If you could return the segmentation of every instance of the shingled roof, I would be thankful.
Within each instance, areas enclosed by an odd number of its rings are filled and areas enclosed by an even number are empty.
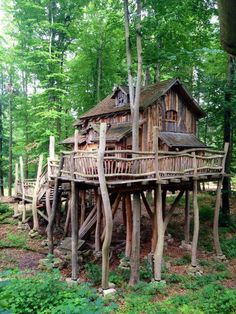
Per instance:
[[[171,132],[160,132],[160,139],[168,146],[174,148],[199,148],[206,147],[206,145],[199,140],[194,134],[181,133]]]
[[[187,105],[192,107],[191,108],[195,113],[199,117],[203,117],[204,113],[202,109],[182,84],[178,78],[174,78],[172,79],[163,81],[156,84],[145,87],[143,87],[141,91],[140,102],[140,108],[141,110],[147,107],[157,100],[167,92],[174,85],[178,86],[183,96],[188,99]],[[90,110],[81,116],[80,119],[86,119],[91,117],[102,116],[106,115],[111,114],[126,112],[130,110],[130,104],[125,105],[117,107],[115,104],[115,99],[111,97],[115,94],[109,95]],[[75,125],[79,124],[76,121]],[[124,89],[124,86],[121,88]],[[77,120],[81,122],[81,120]]]

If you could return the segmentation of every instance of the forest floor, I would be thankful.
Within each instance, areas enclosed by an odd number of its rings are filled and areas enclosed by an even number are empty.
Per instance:
[[[120,240],[121,245],[113,244],[114,249],[111,258],[111,270],[109,280],[115,284],[117,292],[113,298],[103,301],[103,305],[98,305],[98,311],[93,310],[92,313],[158,313],[216,313],[236,313],[236,238],[235,233],[236,199],[231,199],[232,217],[233,224],[229,227],[220,227],[220,236],[223,251],[228,260],[223,262],[215,259],[212,242],[212,229],[214,196],[206,193],[199,196],[200,218],[201,224],[200,228],[198,258],[199,266],[199,273],[196,277],[191,274],[190,261],[190,252],[180,247],[183,236],[183,210],[184,200],[182,200],[168,228],[168,232],[172,235],[171,239],[166,243],[164,255],[163,276],[164,281],[155,287],[151,281],[152,273],[147,257],[150,250],[150,240],[151,236],[150,221],[146,213],[142,209],[141,232],[141,265],[140,269],[141,283],[135,288],[128,287],[129,271],[119,267],[120,259],[124,257],[122,243],[125,233],[122,224],[122,213],[118,214],[115,221],[114,238]],[[46,236],[44,234],[32,239],[29,235],[27,230],[19,230],[17,221],[9,215],[0,215],[0,278],[19,278],[37,277],[43,271],[38,268],[41,259],[47,257],[47,249],[41,245]],[[80,273],[80,283],[90,283],[92,287],[98,288],[101,280],[101,261],[90,254],[85,261]],[[60,268],[60,275],[63,280],[71,275],[70,263],[64,263]],[[30,311],[14,309],[10,307],[13,313],[53,313],[52,309],[43,311],[39,309]],[[54,280],[53,275],[49,273],[46,281],[50,287],[50,280]],[[1,306],[6,308],[10,306],[0,302],[0,313],[6,313],[1,311]],[[173,196],[168,196],[168,203],[173,202]],[[79,313],[81,312],[73,309],[70,313]],[[57,309],[57,313],[67,313],[62,311]],[[0,300],[2,294],[1,289],[0,284]],[[210,300],[217,305],[211,305]],[[64,303],[68,302],[65,297]],[[30,291],[30,282],[28,287]],[[88,313],[83,311],[81,313]]]

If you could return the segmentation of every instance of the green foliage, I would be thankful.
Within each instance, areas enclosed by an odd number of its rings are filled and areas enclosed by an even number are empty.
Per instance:
[[[28,250],[27,249],[29,248],[27,244],[27,237],[25,234],[21,233],[11,234],[13,233],[8,233],[5,240],[0,240],[0,248],[19,248]]]
[[[179,259],[175,259],[173,262],[174,265],[179,265],[177,266],[186,265],[190,264],[191,260],[191,258],[190,254],[187,253],[183,255],[183,257]]]
[[[70,288],[65,282],[61,282],[59,273],[55,272],[53,273],[40,273],[32,277],[28,277],[24,278],[20,277],[11,280],[6,283],[3,283],[0,287],[0,306],[4,309],[20,314],[33,313],[44,314],[48,313],[52,314],[63,313],[101,313],[103,308],[103,301],[99,298],[94,289],[87,285],[83,284],[78,286],[74,285]],[[111,311],[113,307],[112,303],[107,310]]]
[[[120,307],[118,313],[128,314],[135,313],[139,313],[152,314],[156,313],[165,314],[203,314],[207,313],[212,314],[216,314],[220,313],[225,314],[232,314],[236,313],[236,290],[227,289],[222,286],[214,284],[209,284],[201,290],[187,293],[186,295],[172,297],[163,302],[154,302],[150,296],[142,295],[129,295],[125,297],[125,301],[124,305]]]
[[[11,217],[13,212],[11,208],[6,204],[0,203],[0,224],[3,223],[5,223],[7,219],[7,218]]]
[[[222,250],[227,257],[230,258],[235,258],[236,256],[236,238],[234,235],[233,237],[229,239],[225,239],[221,240],[221,244]]]
[[[92,283],[96,285],[101,283],[102,275],[102,270],[100,265],[96,264],[91,262],[92,263],[88,263],[85,265],[86,275],[86,276]]]

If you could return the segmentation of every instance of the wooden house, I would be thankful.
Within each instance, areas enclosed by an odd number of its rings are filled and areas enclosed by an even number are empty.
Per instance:
[[[156,84],[148,86],[142,88],[141,92],[140,107],[140,116],[139,120],[140,128],[140,151],[150,151],[153,147],[153,127],[158,125],[160,132],[160,141],[159,145],[161,150],[179,150],[189,148],[199,148],[205,146],[197,137],[197,122],[205,114],[198,104],[183,85],[179,79],[175,78],[174,79],[166,80]],[[98,148],[100,122],[106,122],[108,126],[107,135],[107,150],[132,149],[131,144],[132,129],[131,122],[131,115],[129,101],[129,91],[127,86],[116,86],[111,95],[109,95],[90,110],[81,116],[79,120],[75,123],[75,127],[79,130],[78,143],[80,149],[95,150]],[[74,145],[74,136],[63,140],[61,144]]]

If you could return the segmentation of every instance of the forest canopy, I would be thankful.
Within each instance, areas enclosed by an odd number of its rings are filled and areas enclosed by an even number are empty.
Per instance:
[[[90,1],[80,0],[76,1],[68,0],[21,0],[5,1],[1,0],[0,66],[0,179],[1,191],[8,178],[11,182],[14,162],[22,155],[24,159],[26,178],[35,176],[36,162],[40,153],[46,153],[48,149],[49,135],[55,135],[56,143],[73,134],[73,121],[112,91],[114,85],[127,84],[127,69],[126,60],[123,3],[119,0],[96,0]],[[228,56],[221,46],[217,3],[213,0],[187,0],[183,1],[146,0],[142,2],[142,42],[143,70],[142,77],[143,85],[174,77],[179,77],[207,113],[206,117],[199,122],[198,132],[201,140],[210,146],[222,148],[227,119],[229,126],[231,139],[233,143],[235,116],[235,94],[233,86],[228,84]],[[134,52],[132,60],[136,61],[135,46],[135,27],[130,29]],[[231,170],[235,169],[235,150],[232,146],[232,155]],[[135,9],[131,15],[131,23],[135,18]],[[58,151],[62,148],[57,145]]]

